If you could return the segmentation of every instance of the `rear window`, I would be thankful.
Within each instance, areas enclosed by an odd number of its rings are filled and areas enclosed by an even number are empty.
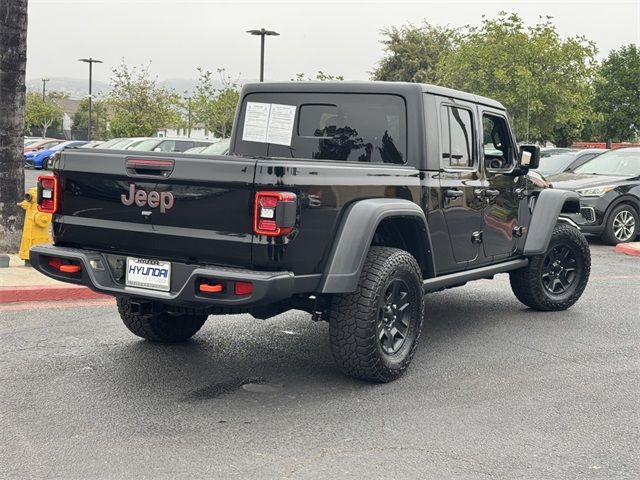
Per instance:
[[[379,94],[311,94],[285,93],[279,94],[258,93],[248,95],[243,102],[239,124],[241,128],[235,148],[235,154],[248,155],[357,162],[404,164],[406,160],[406,106],[403,98],[397,95]],[[287,111],[295,112],[292,123],[277,117],[280,143],[268,143],[269,134],[265,135],[265,141],[246,140],[257,138],[260,119],[250,118],[248,124],[252,129],[251,136],[244,134],[247,104],[258,105],[266,111],[274,105],[280,108],[279,112],[286,111],[282,106],[296,107]],[[282,128],[290,129],[290,137],[284,132]],[[268,129],[269,117],[265,121]],[[268,113],[262,113],[264,120]]]

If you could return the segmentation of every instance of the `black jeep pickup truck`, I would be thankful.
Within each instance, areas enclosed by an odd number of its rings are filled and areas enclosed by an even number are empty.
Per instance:
[[[579,300],[590,273],[590,249],[579,229],[563,214],[580,212],[578,194],[550,188],[527,170],[538,165],[539,149],[516,144],[504,107],[495,100],[431,85],[392,83],[289,83],[248,84],[242,90],[228,156],[99,150],[66,150],[51,162],[52,175],[39,177],[38,198],[40,210],[53,213],[54,246],[35,246],[31,251],[31,264],[46,275],[115,296],[122,320],[134,334],[152,341],[173,342],[188,339],[200,329],[209,315],[246,312],[263,319],[298,308],[329,322],[330,344],[337,364],[347,375],[383,383],[399,377],[408,367],[421,332],[425,313],[423,294],[508,272],[514,293],[521,302],[536,310],[564,310]]]

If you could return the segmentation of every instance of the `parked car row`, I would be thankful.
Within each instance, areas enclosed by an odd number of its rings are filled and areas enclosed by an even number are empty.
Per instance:
[[[546,178],[554,188],[575,191],[580,195],[580,213],[562,215],[576,223],[584,233],[597,235],[606,243],[611,245],[635,241],[640,231],[640,147],[630,147],[596,152],[596,156],[586,160],[579,158],[581,153],[587,151],[554,153],[546,157],[551,160],[555,155],[558,165],[545,166],[541,156],[541,173],[551,172]]]
[[[571,171],[599,155],[607,151],[603,149],[588,149],[552,148],[541,149],[540,164],[536,171],[541,173],[544,177],[570,171]]]
[[[25,168],[34,168],[39,169],[46,168],[49,160],[56,152],[61,151],[66,148],[83,146],[89,142],[83,141],[62,141],[50,147],[31,151],[24,154]]]
[[[224,155],[228,153],[229,147],[229,139],[218,139],[214,140],[179,138],[155,137],[136,137],[132,138],[116,138],[105,142],[97,141],[69,141],[50,139],[25,139],[25,150],[24,159],[26,168],[46,169],[53,155],[67,148],[91,148],[140,151],[149,151],[171,153],[192,153]]]
[[[123,150],[146,151],[151,151],[171,153],[182,153],[197,148],[205,148],[217,142],[217,140],[194,139],[186,138],[152,137],[134,137],[132,138],[115,138],[104,143],[99,148],[104,149]]]
[[[64,140],[48,138],[31,138],[27,137],[24,141],[24,152],[25,154],[33,151],[50,148],[58,144],[63,142]]]

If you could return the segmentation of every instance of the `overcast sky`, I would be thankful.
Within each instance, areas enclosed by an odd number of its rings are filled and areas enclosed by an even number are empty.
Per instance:
[[[433,24],[456,26],[480,24],[482,15],[494,18],[500,10],[517,11],[528,23],[534,23],[540,15],[552,15],[562,37],[584,35],[597,43],[601,57],[611,50],[630,43],[640,43],[640,0],[604,1],[576,1],[570,0],[540,1],[516,0],[497,2],[475,1],[458,2],[412,1],[284,1],[146,0],[29,0],[29,22],[27,78],[52,77],[87,77],[87,66],[75,60],[91,56],[106,62],[93,70],[96,80],[109,81],[110,69],[123,59],[129,64],[152,63],[152,71],[160,79],[197,77],[196,67],[208,69],[225,68],[234,76],[258,79],[259,63],[259,38],[248,35],[245,30],[263,27],[278,31],[281,36],[267,38],[265,80],[290,80],[298,71],[313,74],[318,70],[343,75],[349,80],[365,80],[383,53],[379,40],[381,28],[419,22],[424,19]]]

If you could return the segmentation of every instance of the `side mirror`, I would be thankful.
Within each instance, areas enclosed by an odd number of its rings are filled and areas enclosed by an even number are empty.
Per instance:
[[[540,147],[536,145],[520,145],[519,166],[530,169],[535,169],[539,167],[540,159]]]

